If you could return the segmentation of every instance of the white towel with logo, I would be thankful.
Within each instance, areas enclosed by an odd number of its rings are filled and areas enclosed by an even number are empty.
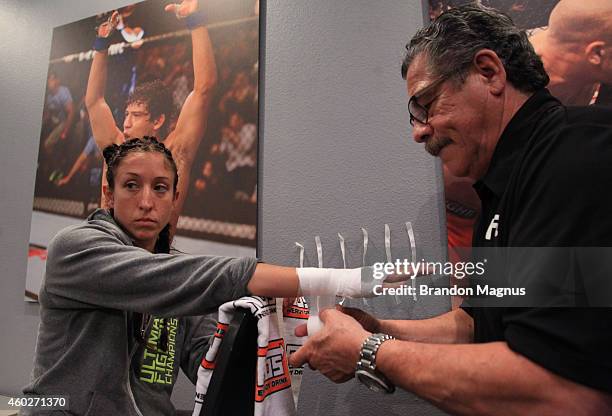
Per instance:
[[[287,355],[289,356],[296,351],[307,341],[307,337],[299,337],[295,336],[295,328],[300,325],[308,323],[309,311],[305,297],[300,297],[295,299],[292,304],[284,303],[282,308],[283,312],[283,333],[285,341]],[[291,376],[293,394],[296,407],[298,402],[299,394],[303,372],[303,366],[299,367],[294,367],[289,364],[289,372]]]
[[[255,296],[249,296],[223,304],[219,309],[217,329],[213,342],[206,353],[198,372],[195,403],[193,416],[199,416],[215,366],[215,360],[223,339],[231,321],[236,308],[244,308],[249,310],[257,320],[258,335],[257,344],[258,344],[256,373],[256,384],[254,388],[254,416],[295,416],[296,408],[292,386],[292,378],[290,374],[285,343],[280,331],[275,299]],[[301,346],[306,340],[293,336],[293,330],[297,324],[304,322],[301,318],[290,317],[283,319],[287,331],[291,331],[291,349]]]

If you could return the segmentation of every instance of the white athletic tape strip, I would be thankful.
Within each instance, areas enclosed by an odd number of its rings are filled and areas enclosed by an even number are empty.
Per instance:
[[[305,250],[303,245],[297,242],[295,242],[295,245],[298,247],[299,251],[299,267],[302,268],[304,267],[304,250]],[[310,306],[309,304],[309,308],[312,308],[311,304]],[[282,308],[280,309],[276,309],[278,310],[282,310]],[[283,314],[278,314],[281,315]]]
[[[299,249],[300,252],[299,257],[299,267],[304,267],[304,246],[301,244],[297,242],[295,242],[295,244]]]
[[[343,268],[347,269],[346,259],[345,240],[341,234],[339,233],[338,232],[339,244],[340,242],[340,247],[343,263]]]
[[[319,315],[320,311],[327,309],[331,309],[335,307],[335,296],[317,296],[312,298],[316,305],[316,309],[312,308],[309,311],[309,318],[307,322],[307,326],[308,336],[313,335],[320,330],[323,326],[323,322],[320,320]]]
[[[282,298],[276,298],[276,305],[278,313],[277,314],[279,326],[282,336],[286,339],[284,334],[286,333],[285,328],[283,315],[284,299]],[[296,241],[295,244],[299,251],[299,267],[303,267],[304,263],[304,246]]]
[[[321,268],[323,267],[323,259],[322,246],[321,241],[319,236],[315,236],[315,241],[317,253],[318,263],[318,267]]]
[[[363,247],[362,266],[365,267],[366,265],[366,255],[368,247],[368,233],[366,229],[362,227],[361,229],[363,236]],[[362,300],[365,306],[369,306],[367,299],[363,298]]]
[[[339,239],[340,247],[343,263],[343,268],[345,269],[347,268],[346,257],[345,240],[343,236],[339,233],[337,234]],[[337,300],[338,304],[343,305],[345,301],[346,297],[339,297],[335,300]]]
[[[317,253],[319,269],[313,269],[317,273],[301,273],[309,276],[307,285],[315,291],[313,299],[314,309],[312,306],[309,311],[309,318],[307,322],[308,335],[312,335],[320,330],[324,326],[319,317],[320,311],[334,307],[335,303],[335,295],[339,293],[339,289],[343,283],[343,277],[337,273],[333,273],[334,269],[323,269],[323,251],[321,241],[319,236],[315,236],[315,241]],[[302,278],[299,270],[307,270],[303,268],[298,270],[298,275],[300,282],[300,286],[302,289]],[[359,272],[359,289],[361,289],[361,275]],[[319,294],[315,292],[319,290],[323,292]],[[335,283],[337,288],[334,290]],[[330,289],[332,294],[334,295],[330,295]]]
[[[416,250],[416,242],[413,229],[411,222],[406,222],[406,227],[410,243],[411,253],[411,260],[413,267],[416,263],[416,257],[417,259]],[[414,275],[412,280],[413,294],[413,300],[417,302],[416,287],[416,270],[411,271]]]
[[[389,263],[393,263],[392,253],[391,252],[391,239],[390,228],[388,224],[385,224],[385,249],[387,261]],[[399,305],[401,302],[399,295],[394,295],[394,297],[396,305]]]
[[[384,224],[385,234],[385,249],[387,261],[388,263],[392,263],[393,261],[391,251],[390,228],[388,224]]]
[[[309,318],[307,321],[307,330],[309,335],[313,335],[318,332],[322,329],[323,325],[319,317],[320,306],[320,302],[321,296],[312,296],[312,305],[309,311]],[[319,236],[315,236],[315,242],[317,254],[318,264],[320,270],[323,266],[323,259],[322,246],[321,241]],[[328,279],[325,283],[329,283],[329,276]],[[323,279],[322,279],[320,283],[323,283]],[[297,276],[300,276],[299,272]]]
[[[322,329],[323,325],[319,317],[319,296],[314,296],[310,299],[309,308],[309,317],[307,321],[307,331],[309,336],[311,336],[318,332]],[[305,271],[299,271],[304,269],[298,269],[297,272],[300,284],[300,290],[304,296],[314,289],[309,286],[315,282],[312,280],[319,276],[317,275],[312,276],[309,274],[307,275]],[[317,253],[318,267],[322,269],[322,248],[320,238],[319,236],[315,236],[315,241]],[[327,280],[321,279],[320,283],[329,283]],[[305,284],[308,288],[307,289],[303,288]]]
[[[320,319],[318,313],[318,309],[314,309],[319,306],[314,306],[316,299],[313,299],[313,305],[309,305],[310,307],[309,312],[309,316],[307,322],[307,332],[308,336],[312,336],[318,332],[324,327],[323,323]]]
[[[363,236],[363,251],[362,262],[362,266],[366,267],[366,255],[368,247],[368,233],[366,229],[362,227],[361,229]]]

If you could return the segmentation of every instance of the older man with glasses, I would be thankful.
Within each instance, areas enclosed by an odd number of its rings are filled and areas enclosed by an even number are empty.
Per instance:
[[[612,414],[612,289],[609,276],[612,269],[606,256],[581,258],[585,248],[612,247],[612,199],[609,188],[612,176],[612,110],[591,107],[567,108],[545,90],[549,79],[525,34],[516,28],[509,18],[489,8],[473,5],[449,10],[416,34],[408,45],[401,75],[407,80],[408,108],[415,141],[424,145],[426,151],[440,158],[452,174],[473,179],[483,208],[474,233],[473,246],[485,251],[490,248],[524,248],[535,257],[545,252],[530,248],[551,247],[574,250],[575,256],[555,257],[557,268],[547,261],[534,261],[526,269],[521,261],[510,261],[495,270],[511,285],[527,279],[546,289],[535,304],[489,308],[473,303],[429,320],[379,320],[357,309],[327,310],[319,315],[326,325],[290,358],[294,366],[306,362],[337,383],[356,377],[373,390],[392,392],[395,385],[423,397],[449,413],[471,415],[595,415]],[[603,275],[596,286],[590,275]]]

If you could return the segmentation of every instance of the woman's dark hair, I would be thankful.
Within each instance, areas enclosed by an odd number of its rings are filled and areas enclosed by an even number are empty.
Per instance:
[[[406,46],[407,51],[401,69],[402,77],[406,79],[409,66],[419,54],[424,53],[433,74],[441,78],[446,77],[452,78],[464,82],[475,53],[483,49],[491,49],[496,53],[504,65],[508,81],[517,89],[524,92],[533,92],[545,87],[549,83],[549,78],[539,57],[535,52],[524,31],[517,28],[511,18],[496,10],[477,4],[471,4],[451,9],[443,13],[428,26],[418,31]]]
[[[173,195],[176,191],[178,182],[178,170],[171,152],[167,149],[163,143],[158,141],[155,137],[145,136],[142,138],[136,138],[130,139],[119,145],[112,144],[103,149],[103,155],[107,166],[106,179],[111,190],[114,190],[114,182],[116,170],[120,163],[128,154],[138,152],[157,152],[163,154],[174,173],[173,190]],[[170,249],[170,226],[168,223],[162,230],[159,235],[155,247],[155,253],[169,253]]]

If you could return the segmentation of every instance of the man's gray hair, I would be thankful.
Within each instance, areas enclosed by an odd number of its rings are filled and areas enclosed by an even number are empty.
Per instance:
[[[490,49],[496,53],[504,65],[507,79],[514,87],[523,92],[533,92],[545,87],[549,83],[549,78],[539,57],[535,52],[524,31],[517,28],[509,17],[493,9],[477,4],[471,4],[447,10],[428,26],[418,31],[406,46],[407,52],[401,67],[402,78],[406,79],[409,66],[418,55],[424,53],[431,71],[437,77],[445,77],[464,82],[475,55],[479,50]]]

